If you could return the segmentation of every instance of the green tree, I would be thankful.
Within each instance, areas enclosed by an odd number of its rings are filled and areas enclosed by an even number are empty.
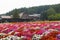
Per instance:
[[[58,13],[54,15],[50,15],[49,17],[49,20],[60,20],[60,14]]]
[[[41,14],[41,19],[44,20],[49,20],[56,19],[54,15],[57,13],[55,11],[52,7],[50,8],[46,11],[42,13]]]
[[[49,15],[53,15],[57,13],[56,12],[52,7],[50,8],[46,11],[48,15],[49,17]]]
[[[48,19],[49,20],[56,19],[55,16],[56,12],[52,7],[50,8],[46,11]]]
[[[44,20],[48,20],[48,16],[46,12],[46,11],[42,13],[41,14],[40,19],[44,21]]]
[[[19,14],[17,9],[15,9],[13,13],[13,17],[11,18],[20,18]]]

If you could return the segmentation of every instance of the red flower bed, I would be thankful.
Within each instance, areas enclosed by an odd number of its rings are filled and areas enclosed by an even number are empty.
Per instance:
[[[49,22],[48,23],[47,22],[40,23],[40,22],[2,23],[0,24],[0,33],[5,33],[9,35],[15,35],[15,36],[18,36],[21,37],[22,36],[30,37],[28,39],[31,38],[32,39],[33,36],[34,36],[34,34],[37,34],[37,35],[44,35],[42,37],[41,40],[55,40],[56,39],[57,40],[57,36],[56,35],[60,34],[59,32],[60,32],[60,22],[50,22],[50,23]],[[49,30],[49,29],[53,29],[53,30]],[[45,33],[45,32],[47,32]],[[55,30],[55,31],[54,31]],[[57,31],[56,31],[57,30]],[[46,36],[45,35],[46,35]]]

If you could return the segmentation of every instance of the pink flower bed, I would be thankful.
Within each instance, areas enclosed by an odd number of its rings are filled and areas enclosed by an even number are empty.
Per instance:
[[[36,22],[38,23],[34,22],[36,23],[29,22],[31,23],[26,22],[23,22],[19,23],[1,23],[0,26],[0,33],[4,33],[13,35],[21,37],[22,36],[30,37],[30,38],[35,34],[41,35],[42,34],[50,29],[54,29],[59,31],[60,33],[60,22],[54,22],[46,23],[48,22],[44,23],[46,22],[42,23],[41,23]]]

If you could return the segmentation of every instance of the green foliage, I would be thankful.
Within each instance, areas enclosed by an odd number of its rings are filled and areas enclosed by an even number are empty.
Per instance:
[[[46,11],[48,15],[49,17],[49,15],[53,15],[57,13],[56,12],[52,7],[50,8]]]
[[[41,14],[40,17],[41,20],[60,20],[60,4],[56,4],[58,5],[50,5],[40,6],[27,8],[24,7],[24,8],[15,9],[5,14],[8,15],[13,15],[13,18],[19,18],[19,15],[18,14],[22,12],[24,12],[26,14]]]
[[[15,9],[13,13],[13,18],[20,18],[19,14],[17,9]]]
[[[41,18],[39,19],[44,20],[48,20],[48,16],[47,12],[45,12],[41,14]]]
[[[56,15],[52,15],[48,16],[49,20],[60,20],[60,14],[54,14]]]
[[[52,9],[53,7],[54,9],[57,13],[60,13],[60,4],[56,5],[52,5]]]
[[[39,6],[35,7],[25,8],[16,9],[18,10],[18,13],[25,12],[23,13],[30,14],[34,14],[35,13],[40,14],[46,10],[49,9],[49,6]],[[5,14],[7,15],[12,15],[15,11],[15,9],[9,12]]]
[[[57,14],[56,13],[54,9],[53,8],[49,8],[49,9],[41,14],[41,19],[44,20],[50,20],[50,18],[53,19],[54,19],[54,17],[53,15]],[[52,17],[53,17],[53,18],[52,18]]]

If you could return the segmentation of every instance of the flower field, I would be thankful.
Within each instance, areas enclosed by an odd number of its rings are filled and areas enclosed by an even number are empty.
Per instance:
[[[0,39],[4,39],[5,37],[5,39],[10,36],[14,36],[15,37],[16,36],[17,40],[18,40],[17,36],[18,38],[19,36],[19,40],[60,40],[60,22],[19,22],[17,23],[0,23]],[[12,39],[11,38],[11,40],[12,40]],[[14,38],[14,40],[15,40],[15,39]]]

